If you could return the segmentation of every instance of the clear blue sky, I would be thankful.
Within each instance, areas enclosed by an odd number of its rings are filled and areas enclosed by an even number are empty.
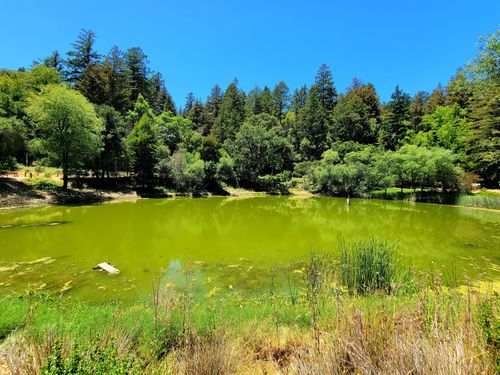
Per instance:
[[[16,69],[20,66],[29,67],[33,59],[48,56],[52,50],[67,51],[82,27],[97,32],[97,49],[104,54],[114,43],[124,50],[132,46],[141,46],[149,57],[152,69],[162,72],[168,89],[178,105],[183,104],[188,90],[204,100],[212,87],[217,82],[224,88],[236,77],[246,91],[254,86],[273,85],[283,78],[291,88],[312,83],[318,66],[325,62],[331,67],[338,92],[343,92],[354,76],[373,83],[383,100],[388,100],[397,83],[411,95],[421,89],[431,90],[441,81],[444,85],[458,68],[474,56],[479,36],[494,32],[500,23],[500,0],[347,1],[291,0],[133,1],[3,0],[0,9],[0,67]]]

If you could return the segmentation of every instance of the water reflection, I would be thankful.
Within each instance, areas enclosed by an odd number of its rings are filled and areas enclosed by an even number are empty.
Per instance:
[[[192,277],[202,280],[203,293],[214,287],[250,289],[262,287],[272,272],[300,263],[313,251],[329,251],[335,255],[339,238],[352,239],[379,237],[398,243],[401,256],[418,269],[436,268],[447,274],[475,278],[500,279],[500,213],[496,212],[428,204],[352,199],[348,208],[345,199],[335,198],[256,197],[243,199],[224,198],[191,199],[185,198],[146,200],[82,207],[48,207],[0,212],[0,225],[11,225],[17,227],[0,230],[0,292],[22,292],[33,284],[42,289],[50,289],[88,298],[96,295],[110,297],[150,295],[152,282],[161,270],[165,270],[174,283],[182,284],[187,264],[197,265]],[[115,277],[92,271],[92,266],[103,261],[114,263],[123,272]],[[28,265],[23,263],[46,257],[57,260],[49,264]],[[70,225],[46,225],[51,223],[70,223]],[[17,264],[16,269],[8,270],[13,264]]]

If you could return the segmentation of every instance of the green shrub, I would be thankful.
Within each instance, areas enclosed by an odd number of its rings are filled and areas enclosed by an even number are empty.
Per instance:
[[[56,191],[59,187],[60,189],[61,184],[56,181],[46,178],[42,178],[36,177],[29,179],[25,180],[26,182],[27,183],[35,189],[50,192]]]
[[[257,185],[260,190],[273,194],[289,194],[288,189],[289,181],[291,176],[289,172],[285,172],[275,175],[269,175],[259,176],[257,179]]]
[[[498,350],[500,350],[500,320],[496,313],[495,308],[500,301],[499,295],[493,297],[485,300],[479,305],[479,322],[481,326],[486,342],[493,347]]]
[[[89,346],[85,348],[81,348],[77,346],[73,347],[69,356],[64,359],[62,353],[62,348],[60,342],[56,341],[52,348],[51,354],[41,372],[44,375],[60,375],[73,374],[92,375],[90,374],[115,375],[141,373],[139,370],[139,364],[136,357],[129,355],[119,355],[116,345],[113,342],[103,347],[98,344]]]
[[[8,156],[6,157],[0,158],[0,171],[13,171],[17,169],[17,164],[16,159],[12,156]]]

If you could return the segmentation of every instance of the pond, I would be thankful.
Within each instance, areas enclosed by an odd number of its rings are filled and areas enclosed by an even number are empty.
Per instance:
[[[397,243],[400,259],[418,270],[442,273],[443,277],[461,281],[471,280],[500,281],[500,212],[438,205],[374,200],[352,199],[349,207],[343,198],[262,196],[247,198],[228,197],[147,199],[94,206],[58,206],[0,211],[0,294],[24,293],[28,290],[45,290],[75,296],[89,300],[150,298],[152,286],[159,274],[165,274],[173,284],[186,282],[186,268],[204,291],[213,288],[239,289],[251,292],[263,287],[268,280],[287,270],[300,270],[301,265],[312,253],[328,251],[335,257],[340,239],[355,240],[374,237]],[[114,276],[91,269],[104,260],[114,265],[122,272]]]

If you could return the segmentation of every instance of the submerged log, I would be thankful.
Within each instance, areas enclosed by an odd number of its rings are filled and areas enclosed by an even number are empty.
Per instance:
[[[96,266],[92,268],[98,270],[103,270],[109,273],[110,274],[117,274],[121,271],[111,265],[107,262],[104,262],[100,263]]]

